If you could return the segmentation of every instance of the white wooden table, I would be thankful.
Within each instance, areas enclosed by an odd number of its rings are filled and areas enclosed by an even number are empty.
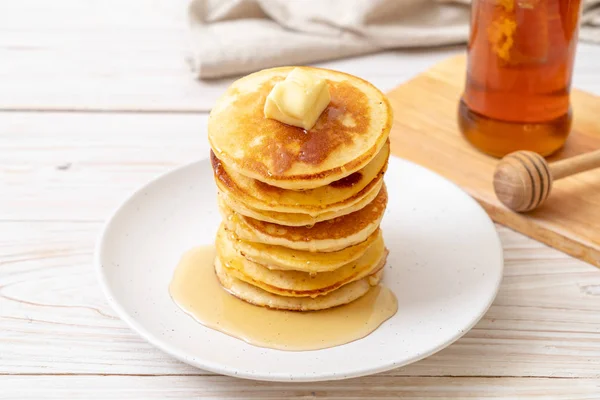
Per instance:
[[[258,383],[220,376],[186,366],[148,344],[116,317],[99,290],[92,264],[93,245],[104,218],[128,193],[157,174],[207,155],[206,130],[207,110],[230,80],[200,83],[191,78],[185,60],[185,1],[171,0],[0,0],[0,399],[28,398],[251,398],[260,399],[298,396],[305,398],[508,398],[600,399],[600,270],[499,226],[506,257],[505,277],[498,298],[484,319],[456,344],[421,362],[383,374],[340,382],[293,384]],[[386,91],[460,48],[422,51],[400,51],[319,64],[358,74]],[[600,94],[600,48],[582,44],[579,49],[574,85]]]

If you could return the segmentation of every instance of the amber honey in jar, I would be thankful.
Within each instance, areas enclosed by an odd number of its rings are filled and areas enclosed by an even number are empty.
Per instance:
[[[569,97],[575,50],[577,42],[581,0],[473,0],[471,14],[471,32],[469,40],[466,87],[459,105],[458,117],[460,129],[464,135],[475,147],[488,154],[499,157],[517,150],[531,150],[547,156],[562,147],[570,131],[572,116]]]

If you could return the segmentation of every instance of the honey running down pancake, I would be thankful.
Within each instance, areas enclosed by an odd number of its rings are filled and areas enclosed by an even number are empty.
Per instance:
[[[362,242],[378,229],[381,220],[384,214],[387,201],[387,192],[384,185],[376,198],[362,209],[350,214],[327,221],[320,222],[311,227],[294,227],[278,225],[242,216],[221,203],[220,208],[226,228],[235,233],[240,239],[272,245],[283,246],[293,249],[316,252],[330,252],[337,251]]]
[[[343,305],[351,302],[363,296],[374,286],[378,285],[381,280],[383,272],[382,270],[372,275],[348,284],[326,295],[314,297],[293,297],[281,296],[271,293],[233,277],[227,273],[228,270],[222,264],[218,256],[215,260],[215,272],[223,288],[233,295],[249,303],[259,306],[282,310],[303,311],[315,311],[327,309]]]
[[[382,239],[375,242],[362,257],[333,271],[320,273],[312,275],[306,272],[292,271],[272,270],[263,265],[250,261],[237,253],[225,229],[222,225],[216,238],[216,247],[218,256],[229,275],[258,287],[266,291],[283,296],[300,297],[323,295],[335,290],[344,285],[372,274],[384,267],[387,252]]]
[[[240,255],[251,261],[264,265],[271,269],[304,271],[312,274],[323,272],[332,271],[344,265],[352,262],[360,258],[375,241],[382,240],[381,230],[379,228],[364,241],[358,244],[333,252],[324,253],[301,251],[288,248],[281,246],[275,246],[241,240],[233,233],[228,231],[235,249]]]
[[[383,185],[383,180],[379,180],[372,190],[368,193],[358,202],[345,208],[335,211],[326,211],[315,216],[302,213],[284,213],[254,209],[241,202],[224,192],[218,191],[218,201],[223,203],[236,212],[242,215],[259,220],[285,226],[311,226],[319,222],[329,220],[355,212],[363,208],[377,197]]]
[[[269,185],[255,179],[244,176],[228,168],[211,152],[211,161],[217,185],[220,191],[225,192],[231,197],[246,205],[255,209],[267,211],[309,214],[313,217],[326,212],[334,212],[350,207],[365,198],[379,183],[383,178],[389,155],[389,141],[384,146],[373,160],[364,168],[340,180],[318,188],[301,191],[283,189]]]
[[[263,110],[266,98],[275,84],[283,80],[293,70],[291,66],[260,71],[242,78],[232,84],[216,103],[211,112],[208,124],[208,135],[211,146],[217,157],[228,167],[240,174],[280,188],[300,190],[316,188],[341,179],[363,168],[376,156],[387,140],[393,119],[392,110],[385,95],[371,84],[357,77],[336,71],[307,67],[302,68],[318,77],[327,80],[331,99],[330,103],[310,130],[288,125],[265,117]]]

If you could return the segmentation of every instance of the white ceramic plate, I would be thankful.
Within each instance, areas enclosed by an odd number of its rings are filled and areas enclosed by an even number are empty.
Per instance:
[[[259,380],[286,381],[311,381],[341,379],[380,372],[411,363],[439,351],[463,335],[482,317],[494,299],[502,278],[503,260],[501,245],[492,221],[475,201],[452,183],[417,165],[391,157],[386,178],[390,201],[382,225],[385,241],[390,252],[383,282],[395,292],[398,299],[398,313],[366,338],[341,346],[317,351],[290,352],[260,348],[200,325],[178,308],[170,298],[168,287],[174,268],[184,252],[197,245],[212,243],[220,221],[211,167],[207,159],[185,166],[156,179],[137,191],[112,216],[99,239],[95,260],[101,283],[109,302],[121,318],[152,344],[186,363],[217,373]]]

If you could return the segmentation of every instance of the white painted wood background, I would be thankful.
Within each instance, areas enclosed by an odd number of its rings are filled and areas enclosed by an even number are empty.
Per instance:
[[[383,374],[340,382],[291,384],[258,383],[220,376],[188,367],[149,345],[121,322],[106,303],[96,281],[92,263],[93,245],[104,218],[128,193],[159,173],[206,155],[206,111],[230,80],[199,82],[192,79],[185,61],[185,0],[0,0],[0,399],[136,398],[271,399],[291,397],[340,399],[411,398],[495,398],[600,399],[600,270],[499,226],[505,251],[506,272],[499,296],[485,318],[461,340],[436,355],[415,364]],[[357,74],[386,91],[461,48],[422,51],[399,51],[319,64]],[[580,45],[573,85],[600,94],[600,47]]]

